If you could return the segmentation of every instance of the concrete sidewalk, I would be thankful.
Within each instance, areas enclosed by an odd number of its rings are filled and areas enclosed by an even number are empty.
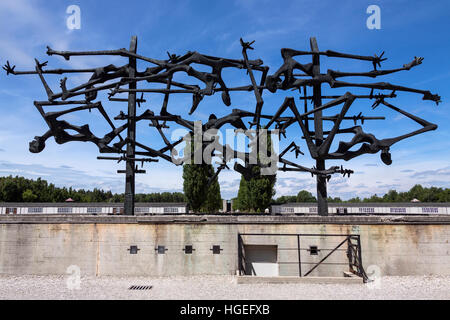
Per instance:
[[[262,300],[274,299],[279,300],[294,300],[329,299],[334,300],[349,299],[353,300],[374,299],[450,299],[450,276],[413,276],[399,277],[389,276],[380,278],[378,282],[370,284],[357,283],[347,284],[282,283],[272,284],[267,283],[251,284],[237,284],[237,276],[205,276],[169,277],[81,277],[80,289],[69,289],[70,285],[75,283],[69,274],[65,276],[0,276],[0,299],[88,299],[148,299],[152,300],[169,299],[196,300],[196,299],[215,300],[231,299],[236,300],[247,300],[251,299]],[[151,290],[128,290],[132,285],[152,286]]]

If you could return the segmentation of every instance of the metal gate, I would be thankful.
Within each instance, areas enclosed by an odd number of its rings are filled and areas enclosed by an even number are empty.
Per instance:
[[[348,265],[348,271],[363,278],[364,282],[367,282],[368,278],[364,270],[362,262],[361,245],[360,235],[354,234],[284,234],[250,233],[238,233],[238,261],[239,275],[245,275],[246,258],[245,249],[245,245],[243,237],[255,236],[272,237],[296,237],[296,246],[292,247],[282,248],[278,250],[290,250],[296,252],[297,261],[279,261],[278,264],[298,264],[298,277],[305,277],[311,274],[316,269],[322,265]],[[322,251],[330,251],[319,261],[314,263],[310,262],[302,261],[301,256],[301,251],[305,250],[311,253],[312,248],[301,248],[302,240],[308,237],[318,237],[322,238],[339,237],[344,238],[338,244],[329,248],[316,248],[313,250]],[[345,250],[347,261],[337,262],[326,262],[327,259],[335,253]]]

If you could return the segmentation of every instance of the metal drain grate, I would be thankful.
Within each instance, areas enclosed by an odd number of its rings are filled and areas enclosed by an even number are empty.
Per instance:
[[[131,285],[133,286],[129,287],[129,290],[148,290],[152,289],[152,286],[146,286],[140,285],[142,286],[136,285]]]

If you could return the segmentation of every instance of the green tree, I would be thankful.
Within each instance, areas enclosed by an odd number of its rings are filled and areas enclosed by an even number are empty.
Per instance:
[[[0,177],[0,202],[19,202],[23,201],[38,202],[57,202],[64,201],[69,197],[78,202],[123,202],[124,194],[114,194],[110,191],[106,191],[99,189],[90,190],[67,188],[60,188],[40,178],[34,180],[21,177],[6,176],[8,177]],[[262,181],[248,181],[241,179],[238,195],[233,201],[233,208],[243,211],[262,211],[272,203],[280,204],[290,202],[313,202],[317,200],[308,192],[303,190],[296,196],[282,196],[275,200],[270,200],[271,194],[268,190],[272,190],[275,179],[271,180],[266,184]],[[358,197],[348,200],[348,202],[410,202],[414,197],[423,202],[450,202],[450,188],[444,188],[432,187],[426,188],[420,185],[416,185],[408,191],[402,192],[391,190],[381,197],[375,194],[367,198],[362,199]],[[197,198],[202,203],[197,206],[197,211],[212,212],[221,208],[220,189],[217,179],[213,182],[208,190],[200,188],[201,183],[206,187],[207,179],[213,172],[212,166],[197,167],[201,174],[200,184],[195,180]],[[136,202],[188,202],[186,195],[180,192],[165,192],[163,193],[148,193],[136,194]],[[342,202],[340,198],[329,199],[330,202]]]
[[[409,193],[410,200],[414,199],[415,198],[421,201],[423,201],[424,197],[423,198],[424,193],[424,189],[421,185],[417,184],[418,185],[415,185],[410,189],[408,193]]]
[[[187,156],[191,155],[191,164],[183,164],[183,188],[184,194],[190,208],[195,212],[213,212],[219,209],[221,205],[220,187],[217,178],[208,186],[209,179],[214,175],[214,169],[212,165],[204,163],[200,164],[194,164],[194,138],[192,135],[187,141],[184,151]]]
[[[0,189],[1,191],[1,195],[2,201],[7,202],[17,202],[21,201],[21,197],[22,193],[18,187],[17,181],[13,181],[12,177],[8,177],[2,181]]]
[[[34,202],[37,198],[38,197],[34,194],[32,190],[28,189],[26,189],[22,194],[22,198],[24,202]]]
[[[242,175],[237,199],[236,208],[242,211],[259,212],[264,212],[265,209],[269,207],[273,197],[275,194],[274,186],[276,181],[276,175],[260,175],[260,166],[253,166],[252,170],[253,172],[253,177],[247,181]]]
[[[399,198],[399,195],[397,191],[395,190],[389,190],[382,198],[382,200],[377,197],[376,194],[370,198],[374,200],[370,202],[379,202],[379,200],[383,201],[384,202],[398,202]]]
[[[352,198],[348,200],[348,202],[353,203],[357,203],[362,202],[360,198],[358,197],[354,197],[356,198]]]
[[[317,200],[311,193],[305,190],[301,190],[297,195],[297,202],[316,202]]]
[[[63,202],[69,197],[78,202],[123,202],[124,198],[124,194],[114,194],[110,191],[106,191],[95,188],[93,190],[75,189],[69,187],[57,188],[54,184],[50,184],[45,180],[38,178],[35,180],[17,176],[8,176],[6,177],[0,177],[0,202]],[[136,194],[136,202],[186,202],[184,194],[180,192],[166,192],[162,194],[158,193],[140,194]]]
[[[382,197],[378,197],[376,193],[369,198],[365,198],[359,201],[371,203],[387,202],[386,199],[388,199],[388,195],[387,197],[385,194],[386,198]],[[390,197],[396,197],[396,195],[391,193]]]
[[[333,197],[328,197],[327,200],[329,203],[338,203],[343,202],[341,198],[339,197],[331,198]]]
[[[275,194],[276,172],[272,175],[262,174],[260,165],[251,165],[252,177],[248,181],[242,175],[241,178],[237,199],[237,204],[236,208],[242,211],[259,212],[264,212],[270,205],[272,201],[272,198]],[[274,153],[270,134],[266,132],[261,132],[260,139],[267,139],[267,151],[265,155],[263,150],[258,150],[263,153],[263,159],[258,152],[257,158],[258,162],[270,164],[271,157]]]
[[[244,211],[249,209],[250,207],[248,191],[247,181],[242,177],[241,176],[240,184],[237,197],[234,200],[233,205],[233,209],[236,210]]]
[[[207,191],[206,198],[204,202],[201,207],[201,211],[207,213],[213,213],[217,211],[222,207],[222,202],[220,190],[220,187],[217,176],[215,178],[210,185]],[[212,165],[209,166],[209,170],[208,176],[210,176],[214,175],[214,170]]]
[[[204,164],[185,164],[183,167],[183,190],[190,208],[196,212],[208,210],[209,211],[215,211],[221,207],[220,198],[221,200],[220,189],[217,179],[208,187],[208,181],[214,170],[212,165]]]
[[[281,204],[297,202],[297,197],[295,196],[282,196],[280,197],[279,197],[275,200],[272,202],[276,204]]]

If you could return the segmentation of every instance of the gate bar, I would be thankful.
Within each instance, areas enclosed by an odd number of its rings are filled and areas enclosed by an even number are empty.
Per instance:
[[[300,235],[297,235],[298,255],[298,260],[299,270],[299,274],[300,278],[302,276],[301,267],[301,258],[300,241]]]
[[[315,269],[325,260],[334,252],[346,242],[349,241],[350,237],[347,236],[346,239],[341,242],[334,250],[329,253],[318,263],[310,270],[303,276],[306,276],[308,275]]]

